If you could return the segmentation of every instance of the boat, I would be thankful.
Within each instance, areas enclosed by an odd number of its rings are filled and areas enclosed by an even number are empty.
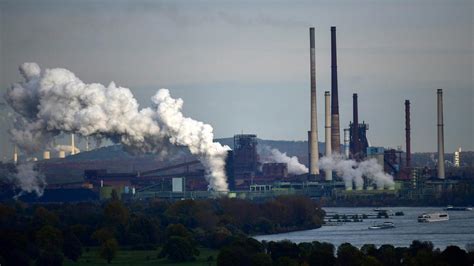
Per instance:
[[[422,215],[418,216],[418,222],[425,223],[430,222],[434,222],[445,221],[449,220],[449,214],[445,212],[435,212],[431,213],[423,213]]]
[[[450,205],[448,205],[447,208],[444,209],[447,211],[472,211],[473,209],[474,208],[468,207],[457,207]]]
[[[373,225],[368,227],[369,230],[373,230],[388,229],[395,228],[395,227],[394,223],[390,222],[384,222],[384,223]]]

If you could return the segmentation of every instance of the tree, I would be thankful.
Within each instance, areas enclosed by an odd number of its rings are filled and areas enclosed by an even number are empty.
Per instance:
[[[160,257],[166,257],[171,260],[180,262],[194,260],[194,256],[199,256],[199,251],[190,239],[184,237],[178,236],[171,236],[166,242],[163,247],[160,253]]]
[[[129,214],[128,209],[124,206],[122,202],[118,200],[110,200],[112,201],[108,202],[104,209],[104,214],[107,224],[114,226],[125,226],[128,222],[129,218]]]
[[[264,253],[257,253],[251,257],[251,265],[260,266],[270,266],[272,265],[272,261],[271,257],[268,254]]]
[[[63,259],[62,249],[63,241],[62,232],[50,225],[44,225],[36,234],[36,244],[39,250],[39,255],[35,265],[41,266],[44,265],[62,265]]]
[[[109,265],[114,258],[115,258],[117,250],[118,250],[118,244],[115,238],[110,238],[112,239],[107,239],[106,241],[102,243],[99,254],[103,259],[107,260],[107,263],[109,263]]]
[[[173,236],[177,236],[185,238],[192,239],[192,235],[186,227],[181,224],[170,224],[166,229],[165,234],[165,238],[168,239]]]
[[[331,266],[335,264],[336,260],[335,256],[334,255],[334,247],[333,245],[329,243],[325,243],[313,242],[313,250],[310,255],[308,261],[309,265],[314,266]]]
[[[299,250],[298,246],[294,243],[288,240],[282,240],[284,241],[274,242],[269,242],[268,246],[269,252],[270,253],[273,260],[273,261],[277,261],[280,257],[286,257],[291,258],[289,259],[296,258],[295,259],[299,257]]]
[[[338,265],[345,266],[360,265],[362,264],[363,254],[355,247],[348,243],[343,243],[338,247],[337,254],[337,261]]]
[[[251,259],[249,255],[242,247],[234,246],[229,246],[221,249],[218,255],[217,260],[217,266],[234,266],[247,265],[251,265]]]
[[[64,235],[63,248],[63,252],[65,256],[73,261],[77,261],[78,259],[82,254],[82,245],[80,241],[72,231],[67,231]]]
[[[471,265],[469,262],[468,254],[463,250],[460,248],[456,246],[448,246],[441,254],[441,258],[443,262],[444,262],[448,265],[452,265],[465,266]]]
[[[395,266],[400,265],[400,262],[401,256],[399,257],[398,255],[395,247],[391,245],[383,245],[381,246],[380,246],[375,256],[383,265],[391,266]],[[369,254],[373,257],[375,255]]]
[[[112,231],[108,228],[101,228],[97,230],[92,234],[92,238],[98,241],[99,244],[101,244],[110,239],[114,238],[114,235]]]

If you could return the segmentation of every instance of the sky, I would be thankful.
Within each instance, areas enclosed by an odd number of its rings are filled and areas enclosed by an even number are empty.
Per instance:
[[[149,106],[151,96],[160,88],[168,88],[173,96],[184,99],[184,112],[187,116],[212,124],[216,137],[229,137],[240,132],[257,134],[259,138],[279,140],[306,140],[309,127],[310,94],[309,73],[309,26],[316,28],[316,63],[319,140],[324,142],[324,91],[330,90],[330,26],[337,26],[339,93],[341,128],[347,127],[352,118],[352,93],[359,94],[359,119],[369,124],[368,137],[371,145],[405,149],[404,100],[411,100],[412,152],[436,152],[436,89],[444,90],[445,152],[452,152],[458,147],[474,151],[474,53],[473,0],[412,0],[308,1],[139,1],[47,1],[0,0],[0,87],[3,93],[13,83],[21,80],[17,67],[24,62],[37,62],[43,69],[60,67],[69,69],[85,82],[114,83],[130,88],[142,106]],[[11,153],[12,146],[8,141],[8,116],[1,99],[2,112],[0,134],[2,158]]]

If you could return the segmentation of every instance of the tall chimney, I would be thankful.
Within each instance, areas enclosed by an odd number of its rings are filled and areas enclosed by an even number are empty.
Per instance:
[[[16,145],[14,147],[13,162],[15,164],[19,163],[18,162],[18,149]]]
[[[329,91],[326,91],[325,94],[325,156],[327,157],[331,157],[332,150],[331,147],[331,117],[330,106],[331,96]],[[325,171],[325,180],[327,181],[331,181],[332,179],[332,171],[327,169]]]
[[[405,100],[405,128],[406,148],[406,167],[408,171],[408,175],[410,175],[411,161],[411,144],[410,129],[411,131],[410,124],[410,102],[409,100]]]
[[[311,101],[311,117],[310,126],[311,136],[310,141],[310,166],[310,175],[318,175],[319,173],[318,161],[319,157],[318,144],[317,119],[316,91],[316,80],[315,57],[315,46],[314,29],[312,26],[310,29],[310,67],[311,89],[310,99]]]
[[[75,148],[76,150],[75,145],[75,138],[74,134],[71,134],[71,155],[75,155]]]
[[[340,126],[339,117],[338,94],[338,88],[337,65],[337,56],[336,33],[336,27],[332,25],[331,30],[331,92],[332,96],[331,101],[331,133],[332,137],[331,138],[331,142],[332,150],[336,153],[340,153]]]
[[[444,135],[443,114],[443,94],[442,89],[438,89],[437,92],[437,118],[438,140],[438,178],[443,179],[445,179],[445,170],[444,149]]]
[[[345,158],[349,158],[350,153],[349,140],[349,133],[350,129],[346,128],[345,130],[344,128],[344,152]]]
[[[353,152],[353,157],[358,158],[360,152],[359,137],[359,132],[358,113],[358,97],[357,93],[354,93],[353,96],[353,133],[352,131],[354,149]]]

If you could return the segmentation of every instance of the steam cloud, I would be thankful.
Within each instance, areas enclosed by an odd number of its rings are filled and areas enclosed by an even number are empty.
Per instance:
[[[287,163],[288,169],[288,173],[293,174],[302,174],[308,172],[308,168],[304,165],[299,162],[297,157],[295,156],[290,157],[285,153],[280,152],[278,149],[272,148],[268,146],[259,147],[258,151],[260,159],[263,163]]]
[[[175,145],[187,147],[192,154],[197,156],[206,168],[206,178],[209,183],[210,188],[216,191],[228,191],[224,166],[229,147],[213,142],[213,128],[209,125],[184,116],[181,112],[183,104],[182,99],[175,99],[170,96],[170,92],[166,89],[160,89],[152,98],[153,107],[140,109],[138,103],[128,88],[118,87],[112,82],[107,87],[99,83],[85,84],[70,71],[62,68],[41,70],[37,63],[23,63],[19,69],[25,81],[13,84],[5,96],[6,102],[21,116],[11,131],[13,140],[21,149],[27,152],[34,152],[44,148],[46,143],[50,143],[53,137],[61,133],[74,133],[82,136],[105,137],[117,143],[121,142],[129,152],[136,153],[150,152],[165,156],[172,150]]]
[[[30,192],[35,192],[38,197],[42,197],[46,183],[43,175],[34,169],[35,164],[31,162],[20,164],[17,167],[17,173],[10,178],[14,184],[22,189],[22,192],[14,197],[19,197],[25,192],[32,193]]]
[[[319,167],[327,171],[336,171],[337,175],[343,177],[346,187],[351,189],[354,182],[356,189],[362,189],[364,184],[363,175],[376,185],[378,189],[386,188],[388,189],[393,188],[394,184],[393,177],[390,175],[384,172],[382,166],[378,164],[375,159],[371,159],[360,162],[356,162],[355,160],[346,160],[339,154],[335,154],[330,157],[322,157],[319,162]]]

